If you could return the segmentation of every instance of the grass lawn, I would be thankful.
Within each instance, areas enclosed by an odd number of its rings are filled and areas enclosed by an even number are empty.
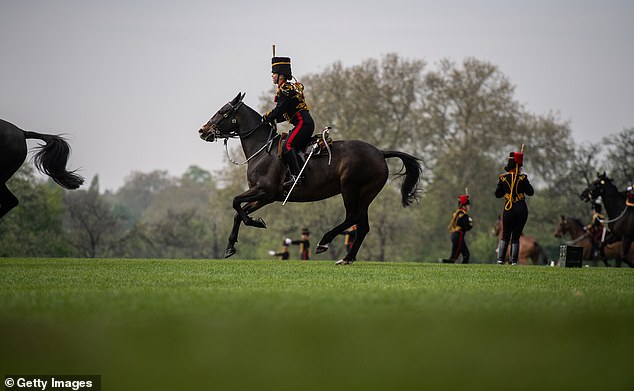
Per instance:
[[[536,390],[634,390],[634,270],[606,268],[571,268],[359,262],[351,266],[335,267],[332,261],[148,260],[90,259],[0,259],[0,374],[101,374],[103,390]]]

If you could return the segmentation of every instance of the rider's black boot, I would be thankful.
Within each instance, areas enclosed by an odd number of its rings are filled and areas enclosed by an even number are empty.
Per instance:
[[[297,152],[293,149],[289,150],[291,151],[286,151],[283,156],[285,162],[290,170],[291,176],[290,180],[284,183],[284,186],[288,186],[288,187],[292,186],[297,177],[297,184],[300,185],[302,177],[298,178],[299,173],[301,169],[299,164]]]
[[[498,245],[497,264],[504,264],[504,262],[508,246],[508,242],[504,240],[500,239]]]
[[[510,250],[511,265],[516,265],[518,262],[520,248],[520,244],[518,243],[511,243],[511,252]]]

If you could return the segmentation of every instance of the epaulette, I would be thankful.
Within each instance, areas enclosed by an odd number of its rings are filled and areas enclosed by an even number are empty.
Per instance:
[[[282,94],[286,96],[290,96],[294,94],[296,92],[294,87],[292,83],[288,82],[286,82],[280,86],[277,92],[277,95]]]

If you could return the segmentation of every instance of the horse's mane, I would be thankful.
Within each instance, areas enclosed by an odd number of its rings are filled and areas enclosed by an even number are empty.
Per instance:
[[[570,220],[577,225],[581,227],[585,226],[584,225],[580,219],[576,217],[569,217],[569,221]]]

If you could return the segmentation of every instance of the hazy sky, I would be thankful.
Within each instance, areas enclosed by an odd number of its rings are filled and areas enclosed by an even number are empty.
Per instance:
[[[563,1],[464,0],[320,1],[255,0],[207,1],[113,0],[102,1],[56,0],[0,0],[0,117],[26,129],[49,133],[66,133],[73,147],[71,165],[89,180],[98,173],[102,190],[118,188],[132,171],[168,170],[171,175],[179,176],[193,163],[211,171],[225,167],[223,143],[206,143],[199,139],[196,130],[215,112],[240,91],[247,92],[246,103],[257,109],[260,95],[271,87],[270,70],[271,44],[276,43],[277,54],[292,57],[294,75],[320,72],[337,60],[348,66],[393,52],[407,59],[426,59],[430,71],[442,57],[460,61],[469,56],[496,64],[516,87],[516,99],[535,114],[558,113],[560,119],[570,122],[575,141],[597,141],[603,136],[634,126],[634,4],[631,0]]]

